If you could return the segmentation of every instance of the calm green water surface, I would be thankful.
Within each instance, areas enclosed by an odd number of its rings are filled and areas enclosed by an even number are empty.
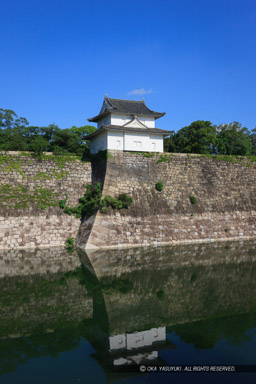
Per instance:
[[[256,373],[181,373],[139,372],[140,365],[256,365],[256,242],[247,242],[178,246],[170,248],[153,248],[94,252],[88,255],[82,252],[69,253],[62,249],[47,249],[27,252],[23,251],[0,252],[0,384],[40,383],[59,384],[84,383],[111,383],[228,382],[237,383],[241,382],[256,383]]]

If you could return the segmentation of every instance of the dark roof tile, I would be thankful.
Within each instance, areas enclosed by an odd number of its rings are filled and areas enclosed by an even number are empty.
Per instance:
[[[105,96],[104,100],[106,107],[103,112],[92,118],[89,118],[88,121],[92,122],[96,122],[103,117],[110,113],[118,113],[131,115],[142,116],[151,116],[157,119],[165,115],[165,113],[162,113],[151,110],[145,104],[144,100],[140,101],[128,100],[117,99],[109,98]]]

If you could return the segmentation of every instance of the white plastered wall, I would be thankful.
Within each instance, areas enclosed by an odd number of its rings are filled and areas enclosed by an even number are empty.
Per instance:
[[[99,135],[95,136],[91,141],[90,146],[90,153],[94,154],[101,150],[107,150],[105,149],[116,150],[136,151],[141,152],[163,152],[163,136],[155,134],[151,135],[149,133],[127,132],[109,131],[105,131]]]
[[[91,139],[90,144],[90,153],[95,154],[99,151],[108,149],[107,146],[107,132],[104,132],[100,134]]]
[[[163,136],[161,135],[151,135],[148,133],[141,133],[125,132],[124,135],[124,150],[130,151],[153,152],[163,152]]]
[[[107,142],[108,140],[108,149],[115,150],[123,150],[124,148],[123,143],[124,145],[124,133],[122,132],[108,131],[107,133],[108,137]]]
[[[133,116],[131,115],[125,115],[111,114],[111,125],[115,125],[122,126],[129,122],[129,121],[133,119]],[[150,128],[155,128],[155,118],[153,117],[138,117],[137,115],[138,120],[139,120],[145,125]]]
[[[100,127],[103,126],[110,125],[111,123],[111,117],[112,116],[108,115],[107,116],[98,121],[97,126],[98,129],[102,128]]]

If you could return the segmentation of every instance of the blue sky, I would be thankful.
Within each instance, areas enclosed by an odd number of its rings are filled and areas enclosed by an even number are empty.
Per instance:
[[[87,118],[97,114],[101,106],[105,93],[114,98],[135,99],[140,100],[143,96],[150,109],[166,112],[166,116],[156,121],[159,128],[177,130],[195,120],[209,120],[216,124],[238,121],[250,129],[256,128],[256,0],[98,0],[10,0],[1,2],[0,25],[0,64],[1,70],[0,107],[12,109],[20,116],[26,117],[32,125],[46,126],[54,122],[62,128],[87,124]]]

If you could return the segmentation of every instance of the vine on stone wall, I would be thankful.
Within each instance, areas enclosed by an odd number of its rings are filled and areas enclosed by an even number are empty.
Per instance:
[[[0,187],[0,201],[2,206],[11,208],[20,209],[26,208],[33,205],[44,210],[48,207],[53,207],[58,205],[57,194],[51,190],[46,188],[38,187],[33,190],[30,190],[26,187],[22,185],[18,185],[14,186],[9,184],[5,184]]]
[[[117,199],[108,195],[101,199],[102,187],[100,183],[95,183],[95,185],[88,184],[86,187],[86,191],[83,197],[79,199],[79,204],[74,207],[70,207],[66,206],[66,202],[63,200],[59,201],[59,206],[64,209],[64,212],[70,215],[74,215],[78,218],[82,218],[89,217],[95,213],[98,209],[103,213],[109,212],[110,208],[119,210],[124,208],[128,208],[132,204],[133,200],[131,197],[124,193],[120,194]]]

